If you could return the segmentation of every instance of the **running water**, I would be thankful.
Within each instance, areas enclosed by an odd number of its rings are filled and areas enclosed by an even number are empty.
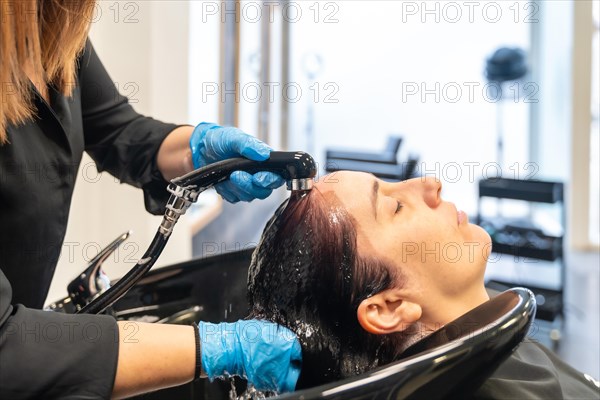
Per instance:
[[[237,391],[235,385],[234,379],[230,377],[231,388],[229,394],[229,400],[260,400],[275,396],[279,393],[268,391],[260,391],[256,389],[253,385],[249,383],[245,392],[238,396]]]

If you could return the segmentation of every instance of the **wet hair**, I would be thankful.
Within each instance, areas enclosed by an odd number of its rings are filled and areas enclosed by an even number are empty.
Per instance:
[[[279,208],[266,226],[261,239],[253,255],[248,277],[248,293],[250,308],[250,317],[270,320],[286,327],[296,333],[302,345],[303,359],[302,369],[297,388],[310,387],[359,374],[376,367],[390,362],[397,357],[399,343],[404,339],[401,334],[377,335],[369,333],[360,326],[357,319],[357,308],[364,299],[389,288],[401,286],[403,279],[394,268],[375,258],[367,258],[358,254],[356,229],[352,217],[332,199],[326,199],[318,190],[314,189],[307,193],[294,193]]]

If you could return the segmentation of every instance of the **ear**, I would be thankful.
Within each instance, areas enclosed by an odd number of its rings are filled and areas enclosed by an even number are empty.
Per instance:
[[[388,289],[364,300],[360,304],[357,311],[357,316],[359,323],[365,331],[375,334],[386,334],[403,331],[421,318],[422,310],[420,305],[404,299],[399,289]]]

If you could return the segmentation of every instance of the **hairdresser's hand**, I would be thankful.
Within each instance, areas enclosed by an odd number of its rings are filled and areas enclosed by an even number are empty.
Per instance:
[[[272,149],[259,140],[234,127],[223,127],[210,123],[201,123],[194,129],[190,141],[194,168],[198,168],[217,161],[240,156],[257,161],[267,160]],[[263,199],[270,195],[274,189],[282,185],[285,181],[280,176],[269,172],[259,172],[253,175],[242,171],[236,171],[231,174],[230,179],[215,186],[218,193],[229,202],[234,203],[240,201],[251,201],[256,198]]]
[[[301,346],[294,333],[286,328],[270,322],[255,320],[245,320],[232,323],[224,323],[216,324],[201,322],[198,325],[201,343],[202,361],[202,368],[210,380],[223,375],[236,375],[246,378],[256,389],[274,391],[280,393],[294,391],[300,373],[301,361]]]

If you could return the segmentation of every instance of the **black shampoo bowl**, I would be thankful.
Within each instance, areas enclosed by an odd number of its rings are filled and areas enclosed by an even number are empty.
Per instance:
[[[407,349],[401,360],[365,374],[334,383],[279,396],[280,399],[315,399],[319,398],[352,399],[362,398],[385,399],[416,399],[467,398],[511,353],[524,338],[535,315],[535,301],[530,291],[518,288],[506,291]],[[155,322],[189,323],[201,320],[213,322],[234,321],[245,317],[248,311],[246,300],[246,280],[252,249],[235,252],[191,261],[152,271],[114,306],[115,315],[121,319]],[[231,383],[202,381],[141,396],[145,399],[227,399]]]

